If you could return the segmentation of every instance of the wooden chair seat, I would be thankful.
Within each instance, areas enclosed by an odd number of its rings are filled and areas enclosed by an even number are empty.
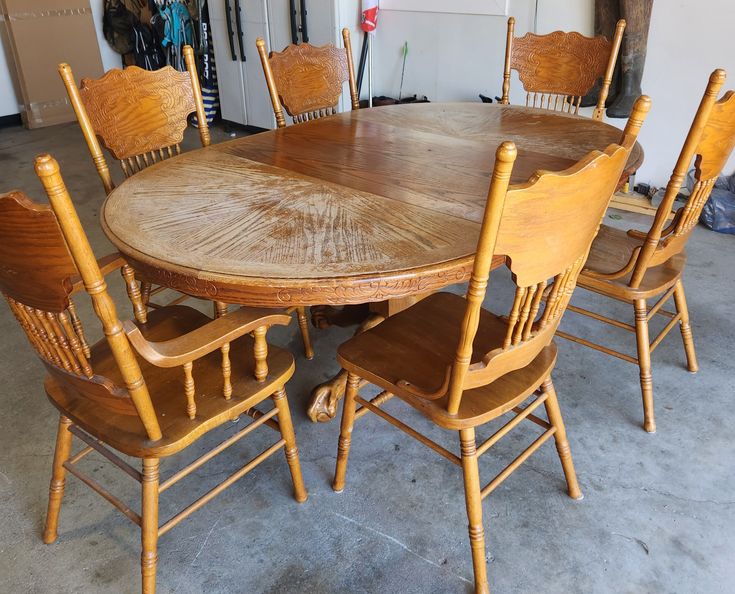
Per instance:
[[[590,290],[627,301],[639,299],[649,299],[671,288],[680,278],[686,263],[686,251],[681,251],[662,264],[648,268],[640,284],[636,287],[631,286],[633,271],[613,280],[597,278],[589,273],[612,274],[626,267],[635,249],[643,246],[644,240],[629,235],[626,231],[602,225],[593,245],[583,271],[578,280],[578,285]]]
[[[398,384],[402,380],[430,391],[438,390],[444,381],[447,363],[453,356],[460,336],[461,322],[466,310],[466,300],[459,295],[444,292],[431,295],[397,316],[389,318],[369,331],[359,334],[339,347],[338,359],[343,368],[394,394],[443,427],[453,429],[477,426],[507,413],[534,392],[552,370],[556,359],[556,346],[552,342],[527,366],[504,375],[487,385],[464,391],[457,415],[448,414],[448,394],[434,400],[418,397]],[[502,347],[508,326],[507,319],[481,309],[478,330],[473,343],[473,363],[479,362],[483,354]],[[405,366],[405,353],[412,349],[419,356],[412,360],[413,365]]]
[[[232,342],[230,357],[235,362],[231,379],[233,392],[229,401],[222,395],[221,356],[218,350],[196,361],[193,372],[196,380],[197,415],[192,421],[185,411],[184,377],[179,367],[169,368],[157,367],[140,358],[140,366],[146,380],[164,438],[154,442],[149,441],[143,425],[138,417],[124,414],[111,414],[89,399],[63,389],[51,376],[47,377],[45,384],[46,393],[53,404],[89,434],[130,456],[141,457],[165,457],[176,453],[205,433],[234,418],[273,394],[275,384],[281,384],[292,376],[295,368],[292,353],[270,345],[267,360],[269,373],[265,382],[258,382],[254,376],[253,340],[249,335]],[[148,341],[159,342],[179,337],[212,321],[208,316],[188,306],[178,305],[150,311],[146,324],[136,324]],[[119,385],[125,385],[106,338],[91,347],[90,363],[98,376],[103,376]]]

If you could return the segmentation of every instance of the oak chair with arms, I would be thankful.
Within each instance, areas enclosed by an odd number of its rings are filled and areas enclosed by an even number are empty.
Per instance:
[[[630,152],[625,146],[611,145],[602,153],[595,150],[573,167],[561,172],[538,171],[527,183],[508,187],[516,151],[514,144],[505,142],[498,148],[470,284],[465,298],[449,293],[436,293],[340,346],[337,358],[348,375],[333,489],[343,491],[354,420],[370,411],[393,424],[463,469],[476,593],[488,592],[481,502],[547,439],[554,436],[571,498],[581,498],[562,418],[551,378],[556,359],[556,347],[552,339],[568,303],[592,241]],[[544,432],[484,488],[480,486],[478,458],[525,418],[542,427]],[[379,408],[394,395],[442,428],[459,431],[460,457]],[[508,317],[496,316],[482,308],[493,254],[504,255],[516,285],[514,301]],[[476,444],[475,428],[510,412],[515,416],[482,444]],[[648,99],[637,103],[627,131],[634,139],[648,109]],[[362,379],[376,385],[384,391],[369,402],[358,395]],[[532,414],[542,403],[546,409],[548,421]]]
[[[98,80],[84,79],[78,88],[71,68],[68,64],[59,64],[59,71],[83,133],[93,161],[107,194],[115,188],[101,145],[100,141],[119,162],[125,179],[151,165],[180,154],[181,142],[191,114],[196,113],[201,146],[210,146],[210,136],[195,61],[194,50],[189,46],[184,46],[183,51],[187,72],[180,72],[169,66],[151,72],[134,66],[123,69],[112,69]],[[313,355],[304,310],[297,309],[306,357],[311,359]],[[143,282],[141,288],[144,305],[151,307],[159,306],[149,298],[166,287],[152,288],[151,283]],[[217,315],[226,310],[225,304],[215,304]],[[168,305],[183,302],[188,297],[182,295]]]
[[[158,538],[278,450],[284,448],[298,502],[307,500],[284,386],[295,370],[292,355],[278,348],[268,349],[265,337],[268,326],[289,323],[290,316],[268,310],[242,308],[215,320],[181,304],[153,310],[145,323],[121,322],[106,287],[100,264],[96,261],[60,175],[57,163],[47,155],[36,158],[36,168],[52,206],[36,204],[19,191],[0,195],[0,288],[46,370],[45,391],[60,415],[43,542],[54,543],[67,471],[81,479],[142,529],[142,592],[155,593]],[[264,423],[281,433],[275,443],[206,494],[159,526],[158,495]],[[77,467],[84,457],[95,450],[142,485],[141,513],[136,512]],[[159,475],[159,460],[185,449],[209,431],[245,413],[254,421],[161,483]],[[79,275],[107,337],[89,346],[69,298],[80,289]],[[105,266],[104,273],[121,266],[132,299],[143,308],[132,270],[120,259]],[[142,459],[142,472],[122,460],[112,449]],[[71,453],[73,435],[87,445],[75,455]],[[272,397],[275,407],[266,413],[255,406]]]
[[[345,27],[342,31],[344,48],[336,48],[331,45],[316,47],[306,43],[289,45],[281,52],[267,52],[264,40],[259,37],[256,41],[278,128],[282,128],[286,126],[283,110],[292,118],[295,124],[335,114],[343,89],[343,84],[348,81],[350,92],[352,110],[359,110],[359,99],[356,86],[349,30]]]
[[[735,146],[735,92],[729,91],[718,101],[718,94],[726,78],[725,70],[717,70],[712,73],[660,205],[651,226],[647,231],[631,230],[627,232],[603,225],[591,249],[589,258],[579,280],[580,287],[617,300],[633,304],[635,325],[571,305],[570,310],[636,334],[637,358],[565,332],[557,332],[560,336],[638,365],[644,412],[644,429],[649,432],[655,432],[651,354],[673,327],[679,322],[689,371],[696,372],[698,367],[682,278],[686,262],[685,246],[697,222],[716,180]],[[672,221],[667,224],[675,200],[693,160],[695,185],[685,204],[677,210]],[[656,338],[650,341],[648,324],[657,314],[668,318],[668,322]],[[676,312],[665,311],[662,306],[673,297]],[[648,300],[658,298],[655,304],[648,308]]]
[[[626,22],[622,19],[618,21],[612,41],[602,36],[591,38],[576,32],[557,31],[544,35],[538,35],[530,32],[519,38],[514,36],[515,18],[509,17],[508,21],[501,104],[509,104],[511,70],[516,70],[526,92],[526,106],[535,107],[577,114],[583,97],[590,92],[598,80],[602,79],[598,101],[592,117],[597,120],[602,119]]]

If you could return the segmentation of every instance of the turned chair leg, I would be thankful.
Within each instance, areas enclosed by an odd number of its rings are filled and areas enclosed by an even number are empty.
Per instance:
[[[568,493],[571,498],[578,500],[584,499],[579,486],[563,421],[556,393],[551,379],[549,376],[542,385],[542,389],[548,396],[544,404],[549,421],[556,430],[554,436],[558,453],[566,480],[568,488]]]
[[[693,373],[698,371],[698,365],[690,323],[684,288],[681,279],[677,282],[674,294],[675,305],[677,312],[681,315],[680,324],[680,330],[686,354],[688,370]]]
[[[338,493],[344,491],[347,464],[351,442],[351,436],[354,424],[356,405],[356,397],[359,389],[360,379],[356,374],[348,373],[347,382],[345,394],[338,447],[337,460],[333,485],[333,490]]]
[[[647,314],[647,305],[645,299],[634,300],[635,320],[637,345],[638,361],[640,373],[640,381],[642,394],[644,413],[644,429],[648,432],[652,433],[656,430],[654,414],[653,391],[651,367],[650,344]]]
[[[214,317],[215,319],[226,316],[228,311],[228,306],[225,302],[213,301],[213,311]]]
[[[313,359],[314,354],[309,333],[308,321],[305,309],[305,307],[301,306],[296,308],[298,323],[301,333],[304,351],[306,359]]]
[[[57,538],[58,519],[64,492],[66,471],[63,465],[68,459],[70,455],[72,442],[72,435],[69,429],[72,421],[61,414],[59,423],[49,491],[49,499],[45,526],[43,534],[43,543],[52,544]]]
[[[128,296],[133,308],[136,321],[144,325],[147,321],[147,310],[146,303],[143,302],[139,286],[135,278],[134,270],[128,264],[121,267],[121,273],[125,282]]]
[[[308,494],[304,484],[301,470],[298,450],[288,402],[285,390],[281,388],[273,394],[272,398],[278,411],[278,422],[281,434],[285,442],[285,454],[292,478],[295,499],[300,503],[304,502],[308,499]]]
[[[482,502],[475,434],[474,428],[468,428],[459,430],[460,438],[461,457],[464,479],[464,485],[470,542],[472,553],[472,558],[475,581],[475,594],[489,594],[489,587],[488,583],[484,531],[482,517]]]
[[[150,299],[152,288],[152,284],[148,282],[141,282],[140,287],[141,299],[144,305],[148,306]]]
[[[155,458],[144,458],[142,462],[142,494],[141,535],[142,547],[141,558],[142,590],[143,594],[155,594],[156,586],[158,523],[159,470],[159,460]]]

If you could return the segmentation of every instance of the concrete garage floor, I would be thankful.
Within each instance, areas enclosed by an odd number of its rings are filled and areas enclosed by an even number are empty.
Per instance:
[[[701,593],[735,591],[735,446],[728,416],[735,385],[732,238],[699,227],[694,234],[685,278],[701,371],[693,376],[686,371],[680,337],[674,330],[653,356],[658,434],[644,433],[636,367],[562,340],[555,379],[585,500],[569,500],[553,444],[546,444],[484,503],[490,583],[494,592]],[[331,491],[339,422],[315,426],[304,415],[310,387],[336,372],[335,347],[350,335],[351,329],[313,330],[316,359],[303,360],[296,324],[269,335],[272,342],[290,347],[297,357],[297,374],[288,386],[309,500],[300,506],[292,498],[287,466],[282,456],[274,456],[159,541],[158,591],[186,593],[213,592],[434,593],[471,591],[472,572],[460,470],[374,416],[365,417],[356,427],[345,493],[338,495]],[[58,543],[46,547],[41,540],[57,417],[42,391],[43,371],[7,307],[0,305],[0,527],[0,592],[139,592],[139,530],[77,479],[68,478]],[[35,131],[0,129],[0,192],[21,187],[37,200],[46,199],[33,171],[33,155],[48,150],[61,162],[62,171],[98,256],[111,250],[97,222],[104,195],[76,124]],[[212,487],[271,440],[273,434],[265,427],[162,497],[161,519]],[[485,482],[537,436],[537,427],[531,424],[507,438],[480,462]],[[137,508],[138,485],[96,456],[86,462],[97,478]],[[631,335],[568,314],[564,327],[621,348],[634,349]],[[507,276],[494,274],[487,306],[499,312],[508,304]],[[574,301],[596,305],[602,312],[626,311],[624,307],[579,292]],[[390,402],[388,411],[402,410],[409,423],[426,428],[430,425],[399,402]],[[121,282],[112,277],[113,293],[124,315],[131,315]],[[456,450],[457,436],[431,427],[428,434]],[[101,336],[84,298],[83,316],[90,336]],[[203,440],[211,446],[242,424],[223,428]],[[184,463],[180,458],[163,464],[164,475]],[[605,219],[610,224],[628,225],[634,217],[626,214],[623,220]],[[196,133],[190,130],[186,145],[196,146]],[[215,142],[227,137],[215,130]],[[183,456],[192,460],[196,448]]]

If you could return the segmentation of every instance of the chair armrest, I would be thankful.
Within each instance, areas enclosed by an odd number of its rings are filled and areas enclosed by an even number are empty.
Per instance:
[[[451,376],[451,366],[448,366],[445,373],[445,377],[442,384],[437,388],[432,390],[428,390],[420,386],[411,383],[406,380],[400,379],[396,382],[396,385],[404,390],[417,397],[427,400],[436,400],[445,396],[448,392]]]
[[[626,233],[629,237],[640,240],[644,240],[648,237],[648,232],[635,229],[629,229]]]
[[[641,249],[640,245],[633,250],[628,262],[624,267],[617,271],[609,273],[604,273],[585,268],[583,268],[582,273],[583,275],[600,280],[605,280],[612,281],[624,277],[633,271],[637,262]]]
[[[288,325],[292,318],[281,310],[262,308],[242,308],[214,320],[182,336],[162,342],[152,342],[145,339],[138,326],[130,320],[123,322],[124,330],[137,353],[150,363],[159,367],[175,367],[202,357],[230,342],[260,327],[276,325]]]
[[[120,268],[127,263],[119,252],[114,252],[98,259],[97,263],[103,276],[105,276],[114,271]],[[77,292],[84,288],[83,280],[77,274],[71,278],[72,288],[72,294]]]

